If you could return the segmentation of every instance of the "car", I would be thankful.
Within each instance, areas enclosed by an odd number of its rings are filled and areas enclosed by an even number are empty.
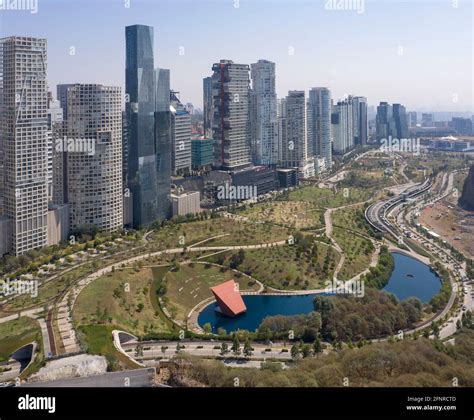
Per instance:
[[[466,305],[463,305],[462,308],[463,311],[466,311],[467,309]]]

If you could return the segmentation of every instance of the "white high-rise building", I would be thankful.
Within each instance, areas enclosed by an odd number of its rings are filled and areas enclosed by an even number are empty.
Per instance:
[[[60,101],[52,98],[50,93],[48,100],[48,197],[50,201],[54,201],[55,197],[55,189],[54,184],[55,180],[54,178],[55,166],[58,166],[59,160],[54,147],[58,138],[62,135],[63,113],[61,106]],[[57,204],[61,204],[62,202],[58,200]],[[63,169],[58,167],[57,171]]]
[[[70,226],[72,230],[94,227],[108,231],[120,229],[123,225],[122,149],[122,128],[121,89],[117,87],[111,87],[93,84],[78,84],[68,89],[67,96],[68,115],[67,120],[67,141],[69,146],[67,153],[67,173],[68,203],[70,207]]]
[[[213,135],[215,141],[214,156],[214,162],[215,166],[225,170],[231,170],[245,167],[251,165],[249,110],[249,66],[245,64],[237,64],[230,60],[223,60],[213,65],[212,85]]]
[[[353,107],[351,99],[347,99],[343,101],[340,101],[333,107],[332,120],[333,144],[334,152],[340,154],[346,153],[354,147],[354,135],[353,112]]]
[[[280,165],[284,167],[293,168],[298,168],[301,177],[309,177],[314,176],[314,159],[308,157],[308,151],[306,133],[306,116],[305,91],[289,91],[288,95],[282,105],[282,113],[283,117],[280,118],[279,124],[281,148],[281,158]]]
[[[275,88],[275,63],[265,60],[260,60],[256,63],[251,64],[251,74],[252,84],[251,99],[252,107],[251,112],[252,144],[252,159],[254,164],[259,165],[270,165],[277,164],[278,160],[278,131],[277,108],[277,98]]]
[[[47,245],[48,183],[48,98],[46,74],[46,53],[47,43],[45,39],[15,36],[0,39],[0,137],[2,142],[4,157],[4,206],[5,216],[12,222],[11,237],[12,252],[16,255],[22,254],[29,250]]]
[[[308,121],[308,146],[310,155],[318,159],[324,159],[324,165],[325,169],[330,169],[332,165],[332,145],[331,122],[331,93],[329,89],[324,87],[311,88],[309,92],[307,117]]]
[[[192,158],[191,143],[191,116],[184,106],[173,92],[171,95],[171,103],[170,107],[171,113],[171,140],[172,148],[171,165],[172,173],[175,175],[180,175],[189,174],[191,171]]]

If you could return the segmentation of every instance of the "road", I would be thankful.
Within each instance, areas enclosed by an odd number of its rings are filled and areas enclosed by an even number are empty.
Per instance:
[[[221,352],[221,342],[213,341],[158,341],[139,342],[143,349],[143,353],[137,356],[136,350],[138,342],[134,340],[121,344],[123,351],[129,356],[140,361],[143,359],[168,358],[174,357],[178,354],[177,345],[179,343],[181,347],[180,351],[195,356],[207,358],[213,358],[222,357]],[[255,343],[251,343],[254,350],[252,354],[248,359],[253,360],[275,359],[284,361],[291,360],[290,345],[286,344],[286,348],[282,343],[270,345]],[[224,356],[231,357],[232,353],[231,349],[232,343],[228,341],[229,352]],[[241,342],[241,355],[243,350],[243,345]]]

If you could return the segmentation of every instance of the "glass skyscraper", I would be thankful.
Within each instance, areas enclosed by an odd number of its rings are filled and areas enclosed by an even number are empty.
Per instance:
[[[168,218],[169,212],[163,212],[164,202],[169,202],[170,186],[170,176],[168,171],[163,169],[168,165],[161,162],[168,160],[169,151],[159,149],[163,144],[163,139],[159,139],[156,135],[155,117],[156,105],[156,74],[154,68],[153,45],[153,27],[140,25],[126,26],[126,105],[128,132],[128,186],[132,195],[133,209],[133,227],[137,228],[149,225],[158,219]]]

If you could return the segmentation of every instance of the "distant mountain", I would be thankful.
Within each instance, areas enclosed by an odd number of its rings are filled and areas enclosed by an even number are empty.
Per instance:
[[[463,188],[462,196],[460,197],[459,204],[463,207],[469,210],[474,210],[474,164],[470,169],[468,176],[465,181]]]

